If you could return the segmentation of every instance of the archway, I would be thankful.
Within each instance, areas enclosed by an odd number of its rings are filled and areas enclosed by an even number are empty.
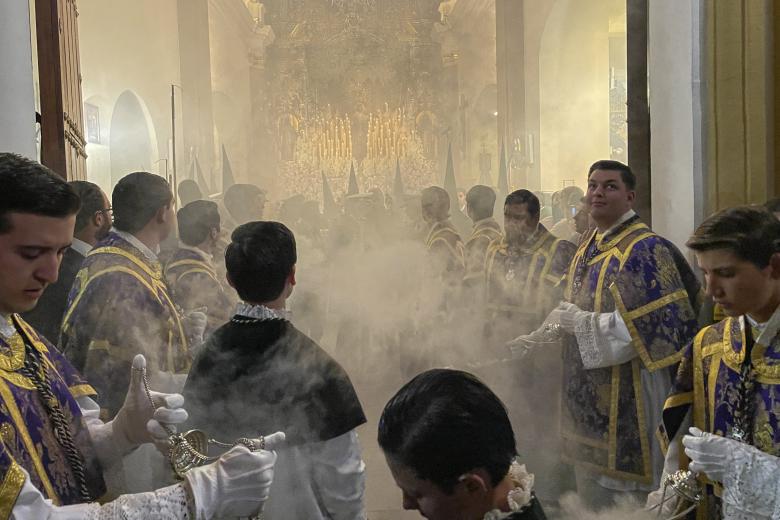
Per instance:
[[[140,98],[130,90],[126,90],[120,95],[115,104],[111,119],[109,139],[111,172],[111,185],[115,185],[122,177],[133,171],[151,171],[157,155],[156,151],[154,131],[148,111]]]

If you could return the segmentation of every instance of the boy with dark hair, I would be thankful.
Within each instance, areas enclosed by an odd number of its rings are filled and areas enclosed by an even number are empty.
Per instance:
[[[516,453],[515,436],[504,405],[494,393],[473,375],[456,370],[434,369],[418,375],[398,391],[386,405],[379,422],[378,439],[396,483],[403,492],[403,509],[417,510],[429,520],[450,520],[456,518],[466,520],[500,519],[509,520],[543,520],[545,516],[533,492],[533,476],[515,461]]]
[[[297,255],[294,235],[285,225],[275,222],[252,222],[239,226],[233,233],[226,254],[227,278],[242,299],[233,318],[210,336],[195,359],[184,389],[193,426],[225,438],[254,436],[258,430],[278,427],[287,433],[287,446],[278,452],[279,460],[272,496],[265,508],[264,517],[270,520],[300,518],[308,519],[365,519],[363,502],[364,466],[355,429],[366,421],[364,413],[350,380],[340,365],[288,320],[286,304],[295,284]]]
[[[780,412],[775,404],[780,387],[776,369],[780,356],[780,222],[765,208],[744,206],[727,209],[712,216],[699,226],[686,245],[695,252],[698,265],[704,274],[706,290],[727,316],[725,320],[702,329],[685,349],[672,390],[665,404],[659,438],[667,452],[665,470],[668,474],[677,469],[679,461],[679,440],[691,424],[690,433],[681,440],[691,461],[690,469],[703,475],[708,487],[698,518],[776,518],[780,510],[780,486],[777,475],[780,470]],[[661,491],[651,494],[649,503],[659,502]],[[714,489],[721,485],[724,489],[715,496]]]
[[[208,321],[207,331],[211,332],[228,319],[234,303],[226,293],[213,261],[221,235],[220,216],[217,203],[211,201],[197,200],[186,205],[178,211],[177,216],[180,243],[178,248],[165,266],[165,277],[175,303],[185,311],[201,310],[206,314]]]
[[[95,501],[105,493],[102,472],[143,443],[155,442],[166,451],[168,435],[160,423],[173,425],[186,419],[181,396],[152,392],[151,396],[162,407],[155,410],[149,405],[141,374],[146,362],[142,355],[134,358],[131,381],[124,403],[112,422],[105,423],[98,418],[99,408],[93,399],[95,392],[64,357],[16,313],[32,310],[46,285],[56,281],[62,253],[70,245],[80,200],[71,187],[45,167],[16,155],[0,153],[0,274],[0,462],[0,519],[79,518],[114,520],[145,517],[179,520],[256,514],[270,485],[274,455],[269,452],[251,453],[245,448],[236,448],[213,465],[191,470],[185,482],[147,493],[122,496],[102,506]]]

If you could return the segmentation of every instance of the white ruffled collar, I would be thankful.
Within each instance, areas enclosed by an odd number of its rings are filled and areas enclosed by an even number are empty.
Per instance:
[[[12,322],[11,315],[5,315],[0,312],[0,337],[6,339],[10,338],[16,334],[16,329]]]
[[[289,321],[291,315],[290,311],[283,309],[272,309],[260,304],[252,304],[244,302],[239,302],[237,306],[235,314],[242,317],[251,318],[258,321],[281,320]]]
[[[509,475],[514,487],[507,495],[510,512],[503,512],[497,509],[492,510],[484,516],[484,520],[502,520],[507,518],[514,514],[522,511],[531,504],[533,497],[533,488],[535,479],[534,475],[528,472],[525,465],[522,465],[515,459],[510,466]]]

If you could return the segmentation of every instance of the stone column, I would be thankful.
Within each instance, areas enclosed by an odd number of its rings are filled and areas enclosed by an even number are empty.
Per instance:
[[[530,157],[535,156],[534,152],[528,150],[528,144],[534,141],[527,138],[525,127],[525,52],[524,21],[523,12],[525,3],[521,0],[496,0],[496,23],[498,114],[498,140],[500,149],[501,141],[505,144],[507,160],[511,168],[509,172],[511,186],[533,189],[538,189],[539,179],[531,179],[529,164]],[[500,164],[499,150],[495,153],[498,158],[496,164]]]
[[[0,152],[15,152],[32,159],[37,159],[35,132],[36,127],[30,16],[29,0],[3,0],[0,4],[0,76]]]

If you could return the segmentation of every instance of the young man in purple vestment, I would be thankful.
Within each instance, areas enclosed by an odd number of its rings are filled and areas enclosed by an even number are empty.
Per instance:
[[[751,518],[756,520],[780,517],[780,457],[780,412],[777,401],[780,390],[780,229],[780,223],[771,212],[758,206],[730,208],[715,214],[700,225],[686,244],[695,252],[698,265],[704,274],[706,290],[727,316],[724,320],[702,329],[686,347],[671,391],[665,403],[659,437],[666,452],[665,474],[672,473],[680,467],[680,439],[690,460],[689,469],[699,474],[707,490],[696,517],[710,520]],[[651,494],[648,500],[649,505],[660,503],[663,492],[659,490]],[[666,510],[677,507],[677,500],[663,504]]]
[[[101,472],[141,445],[154,442],[163,451],[167,451],[168,432],[187,418],[181,395],[151,392],[156,408],[149,403],[142,376],[147,361],[138,355],[126,371],[132,375],[124,402],[111,422],[101,422],[95,392],[56,348],[26,323],[18,314],[33,309],[47,285],[56,282],[62,255],[72,242],[75,220],[81,201],[68,184],[44,166],[14,154],[0,152],[0,272],[0,519],[99,520],[128,519],[199,519],[256,514],[264,502],[272,479],[275,454],[267,451],[250,452],[245,446],[232,449],[214,464],[190,470],[183,482],[152,492],[121,496],[102,505],[96,502],[106,492]],[[284,437],[281,433],[268,437],[266,447],[271,447]]]
[[[644,224],[634,210],[636,179],[630,167],[617,161],[604,160],[595,163],[589,168],[586,198],[596,227],[580,244],[565,278],[564,301],[549,314],[541,328],[510,343],[512,354],[522,356],[533,344],[540,348],[554,336],[563,346],[563,371],[561,431],[564,461],[574,464],[578,491],[594,507],[610,506],[618,495],[629,494],[639,499],[658,487],[664,456],[653,440],[660,419],[663,400],[671,387],[674,368],[681,359],[683,346],[693,338],[698,329],[697,312],[698,282],[690,273],[690,268],[675,247]]]

